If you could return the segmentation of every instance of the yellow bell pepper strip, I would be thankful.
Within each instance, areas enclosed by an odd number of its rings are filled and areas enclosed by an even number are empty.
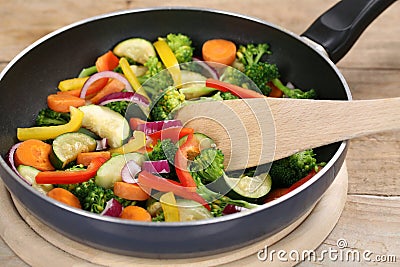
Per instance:
[[[180,220],[179,210],[177,206],[176,200],[174,195],[173,192],[169,192],[164,194],[160,197],[160,201],[162,209],[164,214],[165,220],[167,222],[179,222]]]
[[[140,131],[134,131],[133,136],[127,143],[119,147],[115,148],[109,150],[109,152],[113,154],[115,153],[120,154],[124,154],[133,152],[138,151],[146,145],[146,137],[144,132]]]
[[[17,128],[17,136],[18,140],[23,141],[30,139],[34,139],[43,140],[53,139],[60,135],[64,133],[77,131],[81,126],[84,114],[83,112],[76,108],[71,106],[70,109],[70,117],[71,117],[69,122],[63,125],[53,126],[38,127],[24,128]]]
[[[165,66],[171,74],[174,81],[175,86],[180,87],[182,82],[181,81],[181,73],[178,61],[175,56],[171,49],[168,45],[165,40],[161,39],[160,39],[153,44],[157,52]]]
[[[81,89],[86,81],[89,77],[85,77],[83,78],[77,78],[67,79],[59,82],[58,87],[59,90],[64,92],[78,89]]]
[[[123,73],[130,84],[136,92],[144,96],[148,99],[150,100],[150,99],[147,94],[142,87],[135,74],[131,68],[126,58],[121,57],[119,61],[119,64],[121,68]]]
[[[97,157],[92,160],[86,170],[72,171],[48,171],[40,172],[36,175],[35,179],[37,184],[72,184],[86,182],[91,178],[95,176],[98,170],[107,160],[101,157]]]

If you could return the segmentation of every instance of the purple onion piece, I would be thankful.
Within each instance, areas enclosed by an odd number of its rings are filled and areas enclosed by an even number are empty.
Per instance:
[[[149,101],[147,98],[140,94],[132,92],[116,92],[107,95],[100,99],[99,104],[100,105],[105,105],[112,102],[121,101],[126,101],[138,104],[147,107],[149,106]]]
[[[170,171],[168,160],[160,160],[158,161],[144,161],[142,166],[143,170],[147,171],[151,173],[169,173]]]
[[[97,145],[96,146],[96,151],[99,151],[104,150],[108,148],[108,143],[106,138],[104,138],[100,140],[96,140]]]
[[[230,204],[227,204],[222,212],[223,215],[233,214],[239,212],[246,210],[248,209],[246,208]]]
[[[126,78],[122,75],[113,71],[104,71],[93,74],[89,79],[87,79],[83,86],[79,97],[85,99],[87,91],[91,84],[92,84],[96,81],[103,78],[111,78],[116,79],[123,83],[125,85],[125,89],[130,92],[134,92],[130,84]]]
[[[129,160],[124,166],[121,171],[121,173],[122,181],[132,184],[138,183],[138,181],[135,177],[141,170],[141,168],[135,161],[131,160]]]
[[[147,122],[143,124],[139,124],[137,128],[137,130],[142,131],[147,135],[165,129],[173,127],[182,127],[182,122],[179,120],[164,120],[166,121],[161,121]]]
[[[29,185],[32,186],[32,183],[22,176],[20,174],[17,169],[15,165],[14,156],[15,152],[19,146],[20,146],[22,142],[19,142],[11,147],[8,153],[8,158],[7,156],[8,162],[13,171],[25,182]]]
[[[208,78],[219,79],[219,75],[216,69],[215,69],[208,64],[204,61],[195,57],[193,57],[192,60],[198,64],[204,69],[206,73],[203,73],[204,76]]]
[[[119,217],[123,209],[123,206],[115,199],[113,198],[107,202],[105,208],[100,215],[104,216]]]

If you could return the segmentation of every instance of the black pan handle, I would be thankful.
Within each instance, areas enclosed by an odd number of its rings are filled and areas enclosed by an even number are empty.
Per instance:
[[[319,17],[302,35],[323,46],[328,54],[330,59],[336,63],[349,51],[361,34],[374,19],[393,3],[397,0],[342,0],[335,5]]]

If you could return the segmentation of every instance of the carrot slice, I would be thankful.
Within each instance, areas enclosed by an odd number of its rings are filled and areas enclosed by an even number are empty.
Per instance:
[[[103,97],[112,93],[121,92],[124,88],[125,90],[125,84],[116,79],[113,79],[102,89],[93,97],[89,100],[94,104],[98,104],[99,102]]]
[[[47,103],[50,109],[57,112],[69,112],[70,110],[70,106],[76,107],[84,106],[85,104],[85,100],[75,96],[67,94],[52,94],[47,97]]]
[[[111,71],[115,69],[118,65],[119,64],[119,60],[117,56],[114,55],[112,51],[109,51],[99,57],[97,59],[95,64],[98,72],[105,71]]]
[[[110,159],[111,157],[111,153],[108,151],[97,151],[93,152],[83,152],[78,154],[77,156],[76,163],[79,164],[83,164],[84,166],[88,166],[93,159],[96,158],[100,157],[105,159],[106,160]]]
[[[62,188],[55,188],[51,190],[46,194],[50,197],[67,205],[81,209],[81,205],[79,199],[73,194],[67,190]]]
[[[268,85],[271,89],[271,92],[267,95],[270,97],[281,98],[283,96],[283,92],[278,88],[271,82],[269,82]]]
[[[206,41],[203,45],[202,50],[202,54],[205,61],[220,63],[226,65],[231,65],[234,61],[236,57],[236,45],[232,42],[227,40],[221,39],[214,39]]]
[[[22,164],[23,165],[31,166],[39,170],[44,171],[51,171],[55,169],[52,165],[49,159],[50,154],[52,149],[51,145],[39,140],[35,139],[28,139],[30,140],[23,141],[20,146],[16,150],[14,155],[15,159],[15,162],[17,166]]]
[[[124,208],[120,216],[120,218],[134,220],[140,221],[144,221],[151,222],[151,216],[149,212],[143,208],[138,206],[128,206]]]
[[[149,197],[149,189],[144,189],[140,186],[137,184],[132,184],[124,182],[115,182],[114,185],[114,193],[115,195],[125,199],[132,200],[139,200],[137,201],[147,200]]]

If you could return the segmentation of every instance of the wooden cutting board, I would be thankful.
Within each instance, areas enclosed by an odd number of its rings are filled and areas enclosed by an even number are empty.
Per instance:
[[[345,163],[334,182],[314,208],[301,218],[285,229],[271,237],[241,249],[212,256],[184,259],[163,260],[124,256],[102,251],[82,244],[65,237],[48,227],[31,214],[13,197],[9,193],[1,181],[0,188],[0,235],[9,246],[23,261],[32,266],[47,266],[50,262],[54,266],[97,266],[101,265],[110,266],[199,266],[266,266],[292,266],[299,262],[291,261],[282,262],[275,259],[271,262],[267,258],[267,262],[258,260],[257,254],[266,256],[260,252],[267,246],[269,251],[284,250],[288,252],[294,249],[298,251],[309,250],[314,250],[324,241],[336,224],[344,207],[347,194],[348,176]]]

